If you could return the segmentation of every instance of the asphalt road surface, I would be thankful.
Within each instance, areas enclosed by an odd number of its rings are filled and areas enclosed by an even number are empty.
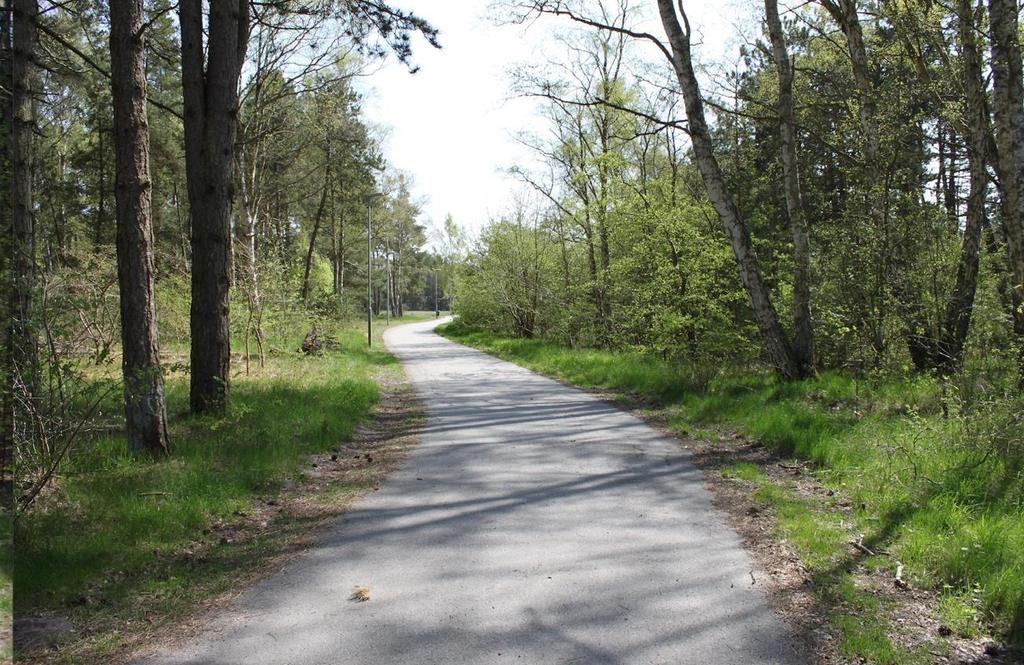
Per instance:
[[[260,665],[607,664],[785,664],[801,662],[789,631],[773,614],[750,574],[753,566],[723,516],[712,507],[700,475],[680,446],[630,415],[587,394],[436,336],[433,321],[392,328],[384,337],[427,403],[428,419],[420,444],[380,490],[364,498],[305,555],[245,593],[235,604],[212,618],[207,629],[181,648],[143,661],[148,664]],[[369,602],[348,600],[354,586],[370,587]]]

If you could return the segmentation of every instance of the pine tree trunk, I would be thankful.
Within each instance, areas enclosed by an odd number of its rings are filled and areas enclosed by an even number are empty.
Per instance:
[[[0,302],[0,319],[6,323],[1,333],[3,342],[0,348],[0,406],[0,475],[1,488],[0,505],[9,509],[13,504],[13,493],[11,484],[13,480],[14,428],[14,406],[11,337],[11,298],[6,298]],[[12,274],[10,261],[12,231],[10,210],[11,198],[11,107],[10,103],[2,103],[0,107],[0,207],[0,271],[0,292],[9,296],[13,291],[11,282]],[[11,0],[0,0],[0,87],[12,91],[12,61]]]
[[[724,176],[714,152],[712,138],[705,118],[702,98],[691,60],[689,31],[684,32],[679,22],[673,0],[658,0],[660,17],[670,43],[674,68],[682,92],[694,154],[707,192],[730,242],[739,269],[741,281],[749,297],[754,317],[762,336],[765,349],[780,376],[785,379],[801,378],[803,373],[780,322],[768,290],[762,279],[758,262],[754,254],[748,229],[726,187]]]
[[[144,31],[145,14],[142,0],[110,0],[110,40],[115,159],[116,242],[123,353],[124,401],[128,441],[131,451],[165,455],[168,451],[164,391],[158,348],[154,285],[154,268],[151,220],[151,184],[149,168],[149,133],[147,112]]]
[[[1019,8],[1017,0],[989,0],[993,79],[993,91],[996,140],[998,147],[998,169],[1002,186],[1002,216],[1009,256],[1014,327],[1020,347],[1020,383],[1024,388],[1024,81],[1022,77],[1022,54],[1019,39]]]
[[[247,0],[215,0],[210,3],[207,46],[204,51],[204,24],[201,0],[180,0],[179,9],[181,36],[186,176],[190,207],[192,235],[191,370],[190,405],[193,413],[220,412],[226,405],[230,376],[229,294],[231,255],[230,213],[233,194],[232,170],[238,110],[238,84],[249,32],[249,6]]]
[[[32,61],[37,38],[34,22],[38,13],[37,0],[13,0],[11,72],[11,106],[9,146],[10,163],[11,253],[12,285],[10,296],[10,348],[13,377],[20,385],[25,399],[34,400],[38,394],[39,373],[35,294],[36,284],[36,240],[32,186],[34,113],[32,95]],[[24,415],[15,411],[15,420],[25,427]]]
[[[335,206],[335,202],[334,183],[332,181],[330,189],[331,250],[332,276],[332,294],[336,295],[340,293],[339,284],[339,251],[338,224]]]
[[[948,126],[944,134],[944,138],[940,147],[945,146],[946,154],[945,179],[940,178],[939,183],[942,190],[944,206],[950,219],[956,220],[959,214],[957,202],[957,180],[958,158],[956,146],[956,132]]]
[[[794,329],[793,352],[802,374],[810,374],[814,367],[814,339],[811,306],[810,242],[801,193],[798,163],[796,121],[792,88],[794,71],[788,52],[778,12],[777,0],[765,0],[766,15],[776,68],[778,72],[780,131],[785,197],[790,230],[793,242],[794,279],[793,294],[793,311]]]

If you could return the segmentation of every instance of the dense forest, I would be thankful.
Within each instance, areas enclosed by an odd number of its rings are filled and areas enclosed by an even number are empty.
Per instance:
[[[40,4],[33,1],[4,5],[3,44],[9,115],[5,116],[5,202],[11,299],[8,335],[13,388],[7,401],[18,446],[20,504],[30,503],[83,427],[90,428],[89,405],[98,398],[92,369],[122,359],[129,447],[162,454],[168,448],[160,352],[191,341],[190,408],[195,413],[224,411],[234,363],[263,366],[267,352],[284,343],[281,327],[299,320],[353,318],[366,307],[367,251],[374,271],[372,309],[402,315],[406,294],[423,308],[436,258],[425,254],[426,233],[405,174],[386,172],[379,134],[362,112],[358,80],[387,51],[407,60],[411,32],[436,40],[436,31],[416,16],[376,3],[237,4],[98,3]]]
[[[701,65],[692,58],[689,29],[667,21],[671,46],[661,53],[633,28],[639,13],[626,3],[598,16],[571,3],[525,3],[525,11],[565,15],[594,29],[575,33],[566,58],[542,73],[524,71],[516,80],[517,92],[542,99],[550,129],[527,139],[541,166],[518,171],[535,198],[487,229],[460,285],[459,312],[466,322],[576,346],[639,349],[700,364],[765,362],[783,379],[803,378],[818,370],[935,372],[944,375],[981,367],[1000,383],[1022,375],[1021,215],[1016,195],[1021,137],[1020,51],[1013,4],[992,3],[991,14],[978,4],[816,2],[780,16],[776,3],[765,3],[764,34],[751,36],[732,72],[697,75]],[[639,55],[649,46],[661,63]],[[706,76],[713,90],[698,87]]]
[[[134,620],[172,623],[244,578],[269,550],[293,546],[298,530],[258,531],[238,556],[239,525],[293,486],[309,455],[333,455],[391,390],[396,364],[371,321],[452,309],[448,335],[586,387],[614,389],[694,425],[726,424],[814,467],[830,493],[848,492],[860,550],[901,555],[897,576],[934,591],[950,633],[1024,643],[1024,60],[1019,0],[817,0],[802,3],[748,2],[750,23],[736,27],[739,55],[728,67],[701,60],[706,49],[680,1],[505,0],[492,9],[507,24],[553,21],[562,27],[543,64],[515,68],[508,94],[534,100],[542,116],[534,132],[517,137],[535,159],[507,166],[517,184],[506,212],[471,234],[450,217],[429,229],[411,176],[387,165],[384,130],[365,112],[365,81],[386,57],[416,71],[413,44],[441,48],[440,29],[417,14],[379,0],[177,0],[0,0],[0,182],[3,344],[0,461],[5,509],[16,515],[14,568],[20,608],[32,616],[70,615],[81,634],[66,662],[101,662],[144,639],[123,629]],[[367,475],[344,489],[346,501],[378,483],[400,458],[365,454]],[[830,559],[815,583],[835,591],[853,574]],[[840,518],[831,532],[809,536],[807,548],[848,543]],[[8,564],[0,560],[0,616],[10,613]],[[901,662],[858,647],[850,652],[868,662]]]

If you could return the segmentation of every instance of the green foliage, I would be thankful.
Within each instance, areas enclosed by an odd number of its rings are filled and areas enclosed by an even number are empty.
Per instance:
[[[456,297],[461,315],[471,322],[495,330],[510,330],[517,336],[528,338],[556,329],[559,325],[558,314],[561,299],[551,277],[557,250],[550,237],[535,225],[531,227],[521,218],[514,221],[501,222],[491,225],[482,235],[478,260],[471,259],[459,275]]]
[[[794,63],[801,189],[811,233],[812,305],[820,376],[783,384],[764,374],[762,341],[732,255],[681,132],[654,119],[682,117],[677,93],[635,58],[630,38],[613,29],[566,33],[564,62],[517,77],[518,92],[544,97],[545,137],[523,137],[544,161],[536,173],[523,164],[513,169],[536,198],[519,197],[510,213],[492,221],[474,247],[448,218],[435,256],[423,250],[427,237],[406,175],[376,176],[384,160],[352,81],[362,64],[349,53],[311,62],[304,46],[328,35],[321,16],[264,6],[269,21],[255,21],[239,112],[231,314],[232,349],[245,353],[230,409],[221,420],[184,419],[188,370],[190,248],[181,120],[161,107],[177,108],[181,84],[174,13],[155,12],[147,24],[153,214],[160,342],[167,364],[174,455],[158,463],[129,457],[122,448],[119,397],[112,121],[108,80],[107,24],[102,5],[72,3],[44,12],[35,165],[43,365],[40,412],[49,441],[21,447],[18,462],[25,481],[57,462],[54,486],[23,520],[26,563],[18,563],[29,607],[55,607],[111,574],[125,590],[178,594],[185,582],[169,573],[142,580],[153,551],[165,559],[216,516],[240,509],[293,474],[303,455],[345,438],[376,396],[369,372],[385,357],[362,352],[355,334],[341,334],[343,350],[315,363],[294,354],[303,336],[314,324],[328,330],[364,311],[439,305],[430,286],[445,294],[460,318],[449,335],[581,385],[628,393],[665,410],[679,428],[734,426],[778,452],[814,461],[822,481],[852,497],[859,529],[900,556],[915,582],[944,589],[939,613],[955,631],[967,635],[989,625],[1020,640],[1024,632],[1024,403],[1013,385],[1019,336],[1013,330],[1000,192],[990,184],[984,243],[964,367],[939,381],[913,356],[911,346],[944,333],[964,240],[967,158],[958,15],[942,3],[888,2],[860,14],[871,76],[870,101],[859,95],[847,48],[826,12],[810,3],[785,28]],[[792,310],[796,285],[779,156],[778,79],[767,49],[743,48],[739,65],[723,79],[732,94],[715,105],[713,137],[731,199],[749,230],[757,261],[778,313]],[[756,496],[777,511],[782,536],[795,543],[811,570],[824,575],[835,562],[840,530],[829,515],[811,514],[802,502],[738,464],[727,475],[760,485]],[[884,611],[839,573],[828,586],[851,611],[837,617],[845,654],[884,663],[903,658],[871,617]],[[355,52],[377,53],[372,27],[404,60],[411,29],[433,40],[437,32],[412,14],[381,10],[338,19]],[[623,5],[623,26],[636,17]],[[67,461],[54,456],[69,441]]]
[[[622,72],[637,66],[632,43],[613,30],[582,29],[565,36],[566,50],[550,70],[520,72],[515,87],[545,100],[546,138],[526,137],[542,164],[535,169],[520,164],[513,170],[538,197],[516,209],[515,220],[535,220],[517,234],[498,222],[485,232],[466,268],[470,277],[455,308],[467,325],[519,336],[541,336],[570,346],[635,350],[696,363],[761,364],[765,355],[733,257],[683,139],[651,118],[681,117],[677,95],[653,91]],[[872,82],[870,108],[858,92],[846,43],[827,12],[808,6],[784,27],[794,63],[801,195],[811,237],[811,301],[819,367],[858,372],[928,370],[928,362],[913,345],[942,338],[950,324],[950,307],[964,240],[967,156],[964,100],[938,92],[963,88],[955,12],[944,6],[887,2],[877,15],[860,15]],[[730,98],[715,101],[714,147],[732,200],[749,230],[760,270],[785,326],[793,306],[794,262],[782,183],[777,72],[768,48],[742,48],[739,67],[726,75]],[[1006,369],[1015,363],[1005,249],[998,233],[986,231],[967,350],[970,366],[987,360]],[[509,256],[532,257],[531,272],[513,279]],[[516,284],[532,285],[544,298],[509,293]],[[877,141],[867,140],[864,115],[877,129]],[[517,319],[537,320],[537,328],[527,334]]]
[[[190,283],[187,276],[173,274],[156,281],[155,288],[157,307],[159,341],[162,349],[173,350],[181,350],[187,348],[187,342],[190,336]]]
[[[942,595],[939,603],[938,614],[944,625],[948,626],[956,635],[967,638],[973,638],[979,636],[980,630],[977,606],[978,602],[976,595],[971,591],[958,592],[948,591]]]
[[[571,383],[592,387],[610,389],[665,400],[681,396],[690,386],[680,379],[682,368],[637,354],[611,353],[605,351],[572,349],[550,342],[517,338],[506,338],[468,328],[461,321],[443,326],[441,332],[457,340],[505,358],[511,358],[532,369],[555,375]]]
[[[468,261],[455,311],[461,318],[445,334],[576,384],[636,395],[665,412],[680,429],[735,427],[782,454],[812,460],[822,481],[850,496],[859,529],[900,558],[916,582],[944,590],[940,612],[953,629],[968,635],[980,624],[1020,641],[1024,637],[1024,405],[1021,401],[1005,247],[995,226],[984,233],[972,306],[952,298],[964,269],[968,158],[981,148],[969,145],[958,17],[945,5],[895,2],[859,18],[871,80],[860,90],[846,42],[828,12],[809,6],[785,28],[795,72],[800,188],[811,237],[811,300],[819,376],[800,382],[780,383],[766,373],[762,345],[730,251],[689,156],[675,133],[649,119],[680,117],[676,96],[652,94],[620,73],[632,64],[626,44],[611,29],[572,36],[562,66],[540,76],[523,72],[519,85],[547,100],[548,139],[532,139],[544,168],[515,170],[541,198],[514,218],[531,224],[492,223]],[[743,48],[741,65],[726,75],[729,100],[715,100],[714,148],[732,200],[749,232],[759,268],[781,320],[788,322],[796,284],[780,158],[777,71],[768,48]],[[808,566],[824,575],[837,561],[842,529],[773,485],[762,483],[757,495],[777,511],[782,535],[796,544]],[[918,657],[899,652],[873,617],[883,611],[840,574],[826,584],[853,612],[834,618],[844,632],[843,652],[883,663]],[[949,336],[957,306],[972,313],[963,360],[944,367],[927,355]],[[728,476],[760,483],[754,468],[727,468]],[[989,184],[987,213],[995,223],[995,188]],[[586,61],[590,76],[570,75]],[[647,118],[625,112],[639,107]]]

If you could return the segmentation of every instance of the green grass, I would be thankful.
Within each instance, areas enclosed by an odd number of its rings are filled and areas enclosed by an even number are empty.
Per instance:
[[[766,480],[767,476],[758,465],[750,462],[736,462],[724,468],[722,472],[723,477],[744,480],[751,482],[757,482]]]
[[[857,588],[852,575],[844,575],[839,579],[838,586],[840,590],[839,600],[844,610],[834,614],[830,620],[840,629],[839,653],[846,658],[881,665],[914,665],[935,662],[926,649],[909,650],[894,644],[890,637],[890,629],[883,617],[883,601],[869,593]]]
[[[559,378],[575,385],[623,391],[663,401],[678,399],[687,391],[687,382],[679,380],[681,376],[686,376],[684,367],[670,364],[635,353],[611,353],[603,351],[582,349],[570,349],[559,345],[538,340],[500,337],[487,333],[467,330],[455,324],[448,323],[438,330],[444,334],[463,343],[479,348],[527,367]]]
[[[886,665],[921,663],[929,662],[926,654],[907,650],[896,645],[890,639],[884,604],[878,597],[857,587],[856,578],[847,568],[847,542],[850,536],[849,529],[843,522],[842,515],[797,494],[771,480],[757,465],[747,462],[737,462],[723,469],[723,476],[747,481],[755,485],[753,496],[756,500],[771,507],[775,517],[777,534],[795,549],[804,565],[816,581],[816,592],[831,610],[830,619],[840,632],[839,652],[846,657]],[[878,557],[860,562],[869,566],[884,566],[884,562]]]
[[[367,348],[361,323],[338,330],[339,348],[314,358],[285,350],[298,347],[301,338],[280,345],[282,349],[268,356],[266,367],[245,377],[241,363],[234,362],[230,406],[225,416],[196,418],[187,415],[188,377],[179,373],[166,379],[172,455],[157,461],[130,456],[121,433],[94,436],[80,441],[62,470],[55,487],[36,507],[20,516],[16,528],[18,545],[14,568],[20,616],[47,611],[119,615],[120,620],[145,620],[149,611],[172,613],[193,610],[198,602],[237,583],[238,571],[283,545],[272,533],[259,535],[241,545],[214,542],[202,565],[181,555],[191,543],[209,538],[203,533],[219,520],[231,521],[249,510],[261,497],[273,496],[288,482],[298,477],[308,455],[329,450],[348,440],[379,398],[373,374],[387,368],[397,372],[397,363],[381,344],[381,324],[373,350]],[[97,637],[96,649],[114,649],[122,642],[116,629]],[[356,486],[324,490],[338,494],[360,491]],[[292,534],[311,525],[281,525]],[[117,410],[117,395],[107,407]]]
[[[972,592],[966,591],[958,593],[951,590],[943,594],[940,600],[938,611],[940,617],[944,624],[950,628],[957,635],[968,638],[975,637],[979,634],[980,628],[978,619],[977,604],[975,596]]]
[[[675,430],[690,434],[726,426],[765,443],[782,456],[794,456],[814,462],[818,480],[849,498],[857,528],[871,548],[886,549],[906,566],[906,575],[914,584],[944,590],[939,612],[955,632],[971,632],[969,617],[1017,643],[1024,639],[1024,405],[1010,396],[968,406],[955,399],[956,392],[931,378],[893,379],[859,379],[836,372],[801,382],[781,383],[762,373],[720,373],[709,382],[694,372],[660,360],[629,353],[568,349],[541,341],[506,338],[453,325],[444,327],[441,334],[581,387],[607,389],[637,397],[657,410]],[[829,574],[844,539],[833,516],[811,513],[808,506],[779,487],[764,483],[753,464],[726,468],[726,474],[760,484],[756,497],[775,506],[781,535],[796,543],[806,565],[822,576]],[[864,620],[863,612],[878,614],[868,603],[851,617],[835,619],[847,638],[844,648],[878,663],[894,662],[883,627]],[[846,583],[841,576],[827,581],[835,589]],[[866,561],[864,565],[892,565],[892,561]]]

